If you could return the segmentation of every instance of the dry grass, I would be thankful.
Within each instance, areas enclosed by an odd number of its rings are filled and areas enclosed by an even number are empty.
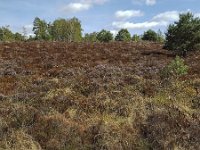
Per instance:
[[[157,43],[126,43],[122,42],[105,44],[101,43],[88,44],[84,43],[52,43],[28,42],[26,43],[9,43],[0,45],[0,149],[23,149],[38,150],[43,149],[54,150],[75,149],[86,150],[91,149],[126,150],[133,149],[137,150],[144,149],[180,149],[191,150],[200,148],[200,137],[198,133],[200,132],[200,97],[199,93],[200,89],[200,74],[199,70],[200,56],[198,52],[194,55],[192,53],[185,59],[190,68],[188,75],[178,80],[161,81],[159,71],[170,62],[175,56],[170,52],[163,50],[161,45]]]

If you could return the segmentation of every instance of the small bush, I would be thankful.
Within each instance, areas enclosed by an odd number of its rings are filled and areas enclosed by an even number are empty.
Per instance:
[[[178,56],[167,66],[165,67],[161,70],[161,78],[163,79],[165,79],[168,78],[166,79],[175,78],[173,77],[177,78],[183,75],[186,75],[188,71],[188,66],[186,65],[185,64],[183,59]]]
[[[140,41],[140,36],[136,34],[134,34],[132,38],[132,42],[133,41],[137,42]]]

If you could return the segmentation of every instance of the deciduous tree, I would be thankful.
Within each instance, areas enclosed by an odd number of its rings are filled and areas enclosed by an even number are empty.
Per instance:
[[[103,30],[100,31],[97,35],[97,37],[98,41],[103,42],[108,42],[113,40],[113,34],[109,31],[103,29]]]
[[[127,29],[121,29],[118,33],[115,38],[116,41],[130,41],[131,39],[131,35]]]
[[[89,42],[97,42],[97,33],[95,32],[91,33],[86,33],[84,37],[84,41]]]
[[[45,20],[41,20],[40,18],[36,17],[33,23],[33,29],[35,36],[36,40],[49,40],[50,36],[48,30],[48,26]]]
[[[142,40],[151,41],[157,41],[157,33],[154,31],[150,29],[148,31],[144,32],[142,39]]]
[[[14,41],[15,39],[14,35],[10,29],[9,30],[9,26],[5,26],[7,27],[1,27],[0,30],[0,41]]]

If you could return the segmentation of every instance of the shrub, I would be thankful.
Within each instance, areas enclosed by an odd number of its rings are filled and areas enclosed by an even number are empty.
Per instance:
[[[7,27],[0,27],[0,41],[7,41],[5,42],[10,41],[14,41],[15,39],[14,35],[10,29],[9,30],[9,26],[5,26]]]
[[[166,79],[175,78],[173,77],[177,78],[183,75],[186,75],[188,71],[188,66],[184,64],[184,60],[178,56],[172,61],[172,62],[161,70],[161,77],[162,79]]]
[[[165,38],[163,34],[160,29],[159,29],[157,33],[157,41],[160,42],[164,42],[165,40]]]
[[[140,41],[140,36],[136,34],[134,34],[132,38],[132,40],[136,42],[139,41]]]
[[[84,41],[89,42],[97,42],[97,33],[95,32],[91,33],[86,33],[84,39]]]
[[[14,149],[19,150],[42,150],[42,148],[41,148],[39,143],[38,142],[34,140],[32,136],[27,134],[25,131],[21,130],[11,130],[7,136],[2,139],[0,139],[0,149],[2,150],[2,149],[6,150],[5,149],[9,150],[13,149],[14,150]]]
[[[24,41],[25,39],[25,37],[21,34],[17,32],[17,33],[14,34],[14,37],[16,41]]]
[[[116,41],[130,41],[131,39],[131,35],[127,29],[121,29],[118,33],[115,38]]]
[[[188,13],[184,14],[180,14],[179,18],[180,18],[178,22],[176,22],[173,24],[169,25],[166,35],[166,40],[164,48],[168,49],[169,50],[173,50],[181,53],[182,54],[187,51],[198,50],[200,47],[200,18],[195,18],[192,13]]]
[[[101,42],[108,42],[112,40],[113,40],[113,34],[109,31],[107,31],[103,29],[103,30],[100,31],[97,35],[97,40]]]
[[[149,30],[145,32],[144,33],[142,39],[142,40],[151,41],[157,41],[157,33],[154,31],[150,29],[151,30]]]

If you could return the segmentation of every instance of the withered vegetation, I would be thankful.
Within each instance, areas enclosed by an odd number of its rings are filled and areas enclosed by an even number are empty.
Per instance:
[[[200,148],[200,52],[192,52],[184,59],[189,68],[188,74],[176,79],[169,79],[165,80],[160,77],[160,71],[176,57],[173,53],[162,49],[163,45],[158,43],[138,42],[84,43],[41,42],[20,42],[18,43],[4,43],[0,44],[0,149],[35,150],[45,149],[50,150],[80,149],[81,150],[94,149],[119,150],[162,149],[171,149],[192,150]]]

